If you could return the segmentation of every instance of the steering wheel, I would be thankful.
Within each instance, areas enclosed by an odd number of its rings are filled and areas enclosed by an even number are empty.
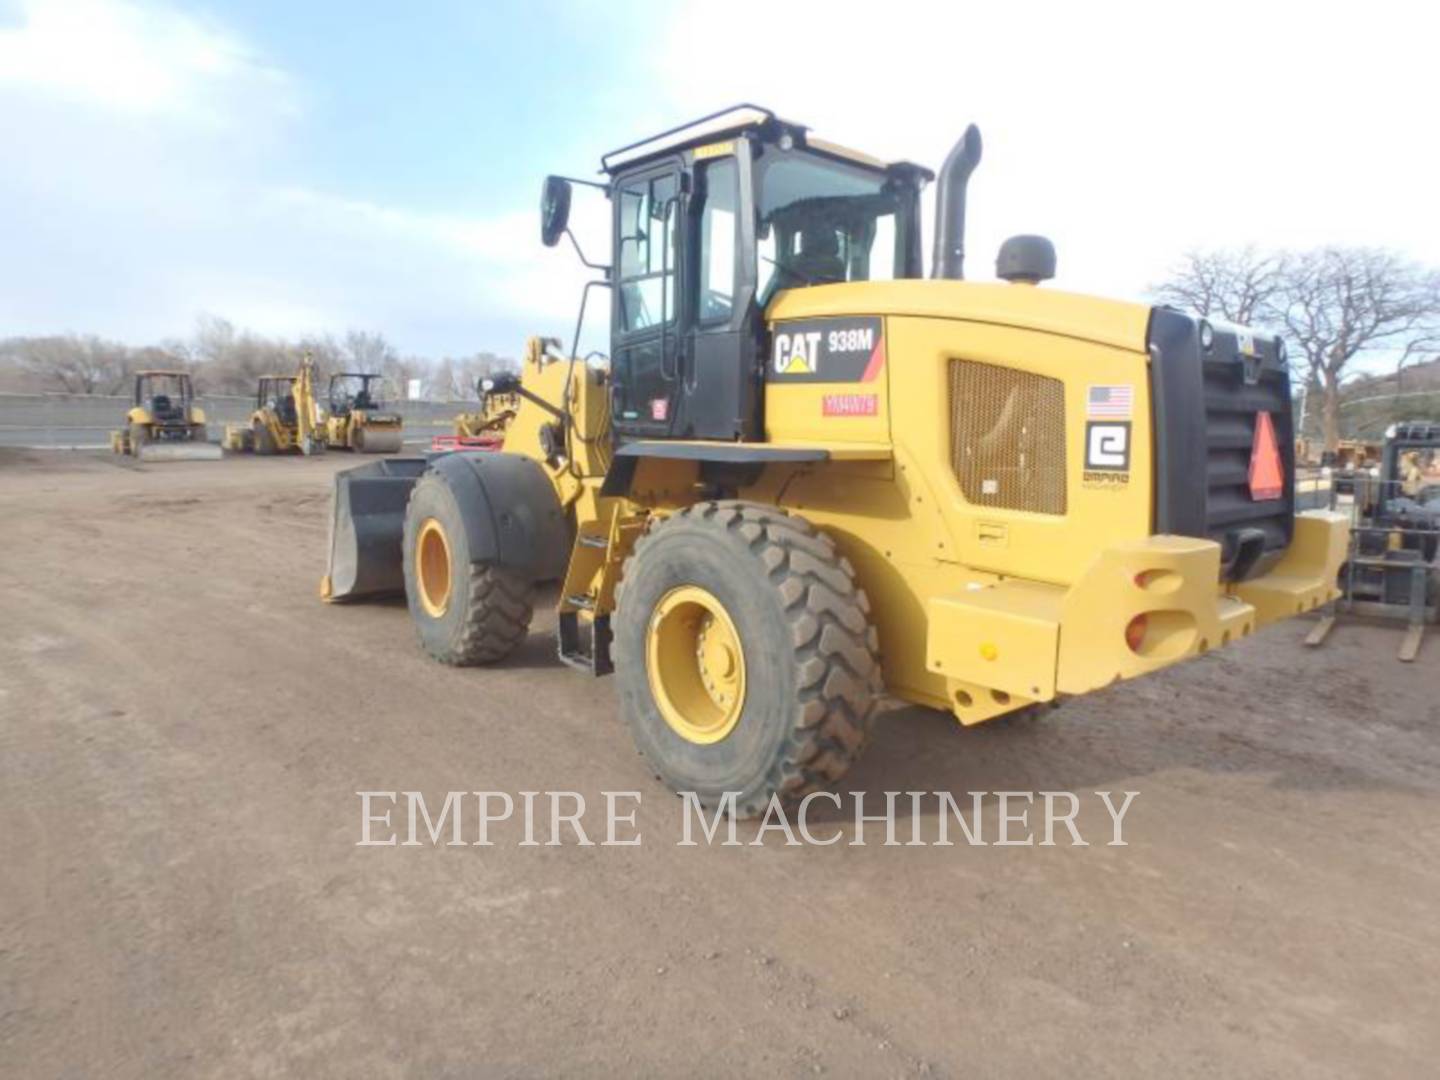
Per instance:
[[[819,284],[818,280],[809,277],[789,264],[783,264],[767,256],[761,255],[761,259],[775,267],[779,272],[788,274],[793,277],[798,279],[809,285]]]

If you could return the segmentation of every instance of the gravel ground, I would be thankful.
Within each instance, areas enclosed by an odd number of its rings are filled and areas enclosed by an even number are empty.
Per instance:
[[[1440,633],[1411,665],[1397,663],[1398,628],[1344,624],[1321,651],[1301,646],[1308,623],[1285,623],[1225,652],[1072,702],[1041,719],[963,730],[947,717],[910,708],[892,711],[841,793],[904,790],[944,792],[1076,791],[1088,845],[884,847],[873,823],[861,848],[847,812],[817,814],[816,834],[842,837],[833,847],[787,847],[778,831],[739,847],[681,846],[683,807],[646,774],[618,719],[612,681],[589,681],[555,662],[544,606],[527,645],[498,670],[445,670],[419,653],[403,604],[331,607],[318,602],[331,474],[353,458],[150,464],[0,450],[0,1075],[20,1077],[629,1075],[634,1076],[1433,1076],[1440,1053]],[[421,791],[436,808],[446,791],[577,791],[588,799],[587,831],[603,833],[603,791],[639,791],[639,847],[523,846],[517,822],[495,826],[495,846],[360,847],[360,790]],[[1137,791],[1118,848],[1097,791]],[[914,824],[922,840],[936,837],[936,803],[926,799]],[[988,839],[997,835],[999,806],[989,796],[981,818]]]

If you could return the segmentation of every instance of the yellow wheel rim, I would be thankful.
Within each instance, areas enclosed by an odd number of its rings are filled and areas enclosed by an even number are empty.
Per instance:
[[[415,574],[421,607],[431,617],[440,618],[448,611],[451,589],[451,558],[447,535],[441,523],[436,518],[427,518],[421,525],[415,549]]]
[[[740,718],[745,701],[746,669],[741,639],[726,609],[714,595],[701,587],[690,585],[673,589],[664,596],[651,614],[646,641],[647,672],[651,693],[665,721],[678,735],[692,743],[704,745],[720,742],[734,730]]]

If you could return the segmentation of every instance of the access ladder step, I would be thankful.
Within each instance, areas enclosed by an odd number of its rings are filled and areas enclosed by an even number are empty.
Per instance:
[[[560,612],[557,630],[559,658],[567,665],[595,676],[610,674],[613,670],[610,649],[612,635],[609,615],[597,615],[582,621],[579,611]],[[587,640],[586,627],[589,631]]]

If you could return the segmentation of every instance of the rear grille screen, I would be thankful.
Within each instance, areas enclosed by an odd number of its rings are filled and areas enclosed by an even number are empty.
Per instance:
[[[1059,380],[1009,368],[967,360],[951,360],[949,370],[949,389],[952,469],[964,495],[974,505],[1055,515],[1067,513],[1066,444],[1063,383]]]

